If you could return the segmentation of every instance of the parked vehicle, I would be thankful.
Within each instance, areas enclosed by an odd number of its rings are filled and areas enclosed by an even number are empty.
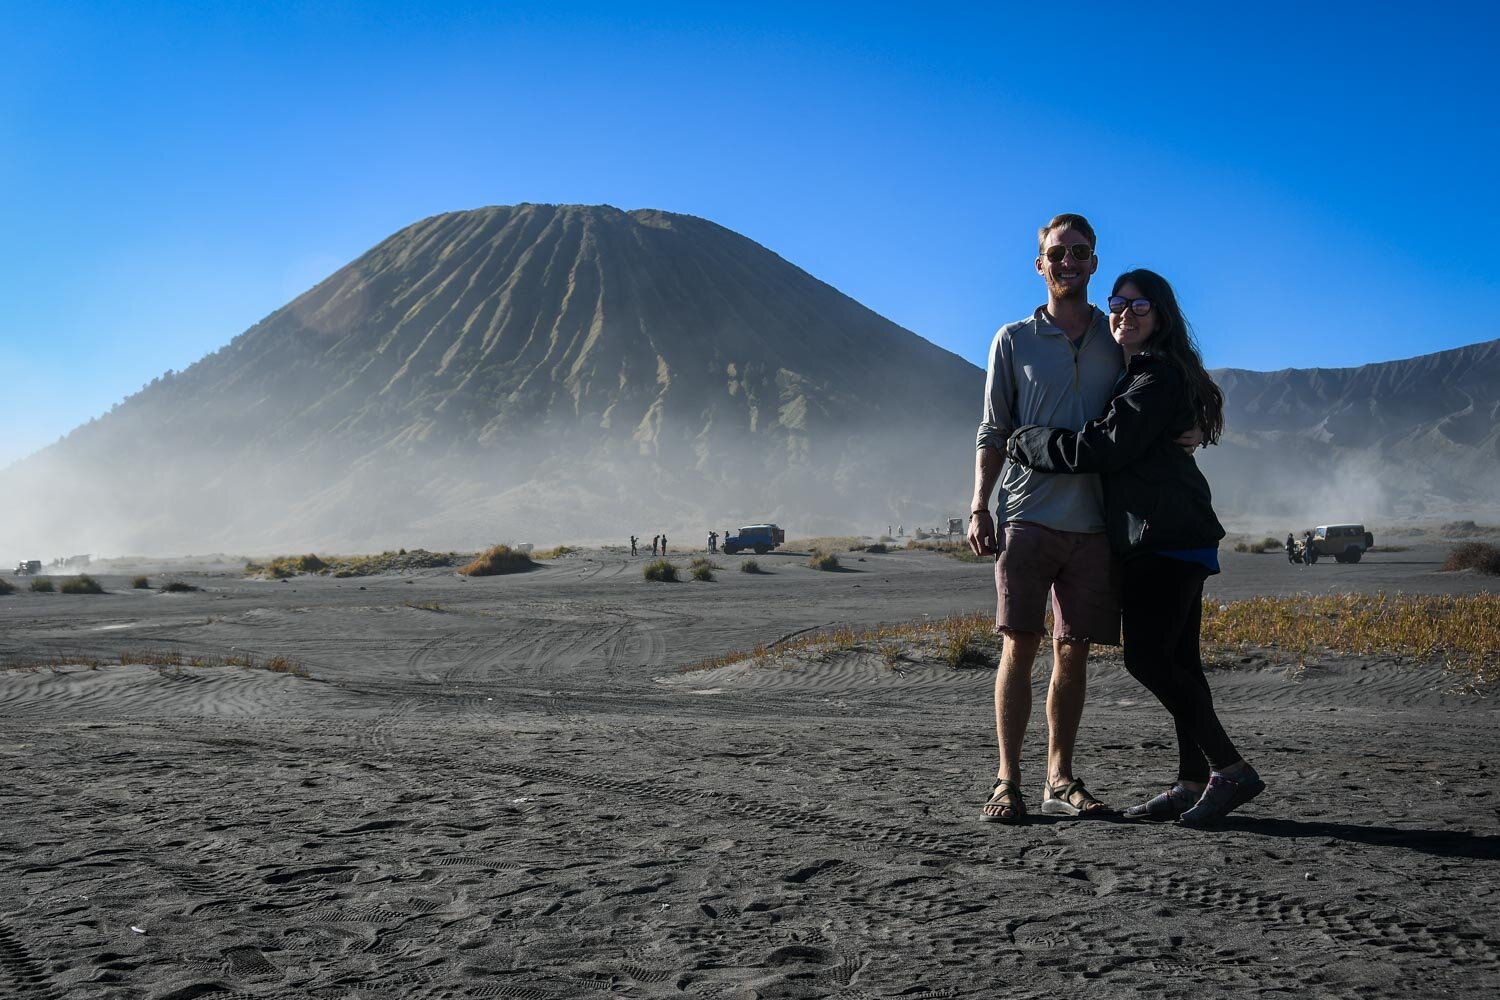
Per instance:
[[[26,560],[19,563],[15,571],[16,575],[35,575],[41,572],[42,564],[40,560]]]
[[[749,549],[758,554],[764,554],[785,543],[785,531],[774,524],[758,524],[741,527],[737,534],[727,535],[723,543],[723,551],[727,554],[734,554]]]
[[[1313,550],[1315,555],[1332,556],[1338,563],[1359,563],[1364,552],[1374,546],[1373,535],[1361,524],[1339,524],[1315,527],[1313,534]]]

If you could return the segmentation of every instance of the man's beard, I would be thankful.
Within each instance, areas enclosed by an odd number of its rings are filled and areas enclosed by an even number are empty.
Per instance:
[[[1060,301],[1081,301],[1086,302],[1088,298],[1088,284],[1084,282],[1075,283],[1071,285],[1065,285],[1049,282],[1049,290],[1054,298]]]

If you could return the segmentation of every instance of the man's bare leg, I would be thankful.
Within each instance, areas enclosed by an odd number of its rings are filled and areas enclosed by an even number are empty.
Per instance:
[[[1054,661],[1047,702],[1048,736],[1048,762],[1047,781],[1050,786],[1057,787],[1073,779],[1073,756],[1087,693],[1087,661],[1090,645],[1087,640],[1080,641],[1054,638]]]
[[[1032,698],[1032,670],[1042,636],[1038,633],[1006,630],[994,692],[999,762],[997,777],[1019,783],[1021,750],[1031,710]]]
[[[996,776],[1013,783],[1015,795],[1020,793],[1020,759],[1022,745],[1031,710],[1031,681],[1032,669],[1041,638],[1041,634],[1004,630],[1002,652],[994,689],[996,727],[1000,761]],[[1002,821],[1015,821],[1019,819],[1019,809],[1013,809],[1009,801],[995,801],[1002,796],[999,789],[983,809],[984,816]]]

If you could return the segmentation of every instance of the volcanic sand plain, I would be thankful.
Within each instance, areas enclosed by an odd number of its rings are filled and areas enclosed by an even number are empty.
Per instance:
[[[861,626],[991,610],[991,568],[918,551],[843,556],[843,572],[816,572],[794,551],[758,557],[764,574],[736,572],[741,557],[719,555],[715,581],[671,584],[643,580],[642,559],[593,548],[516,576],[464,579],[445,569],[371,578],[265,581],[209,572],[174,576],[203,589],[170,595],[106,575],[100,597],[20,592],[0,598],[0,658],[25,665],[0,672],[0,996],[20,998],[240,998],[889,997],[1495,996],[1500,987],[1500,804],[1495,783],[1496,699],[1438,667],[1367,657],[1217,671],[1211,676],[1227,726],[1271,788],[1212,832],[1102,821],[977,822],[993,774],[992,669],[833,656],[822,662],[683,670],[707,658],[845,624]],[[1165,715],[1109,655],[1094,666],[1076,770],[1101,797],[1121,807],[1158,790],[1173,776],[1172,732]],[[1227,553],[1208,599],[1327,592],[1465,593],[1496,588],[1495,578],[1439,572],[1443,546],[1418,544],[1352,565],[1289,566],[1283,556]],[[308,676],[228,666],[117,665],[122,652],[296,659]],[[1040,803],[1045,741],[1043,661],[1026,752],[1028,802]]]

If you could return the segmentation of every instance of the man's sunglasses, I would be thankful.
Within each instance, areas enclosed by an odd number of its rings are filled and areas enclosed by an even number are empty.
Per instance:
[[[1110,296],[1107,301],[1109,311],[1113,314],[1122,314],[1127,307],[1137,316],[1144,316],[1150,313],[1152,309],[1152,302],[1148,299],[1142,298],[1130,299],[1120,296]]]
[[[1077,243],[1070,245],[1055,245],[1045,249],[1044,254],[1050,262],[1061,263],[1070,252],[1077,262],[1086,262],[1092,258],[1094,254],[1093,248],[1086,243]]]

